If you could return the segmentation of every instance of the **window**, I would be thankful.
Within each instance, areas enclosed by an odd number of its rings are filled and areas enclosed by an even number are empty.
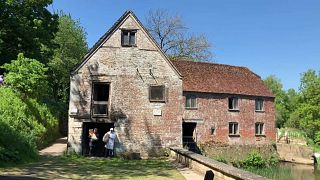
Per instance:
[[[236,122],[229,122],[229,135],[238,135],[239,133],[238,123]]]
[[[149,99],[150,101],[163,102],[165,101],[165,86],[150,86],[149,89]]]
[[[197,108],[197,100],[195,95],[188,94],[190,95],[186,95],[186,100],[185,107],[190,109]]]
[[[136,44],[136,31],[134,30],[123,30],[122,33],[122,38],[121,40],[122,46],[135,46]]]
[[[228,99],[229,105],[228,104],[229,110],[238,110],[238,98],[234,97],[232,97]]]
[[[211,135],[214,135],[215,133],[215,127],[211,127]]]
[[[109,89],[109,84],[105,83],[93,83],[93,87],[92,104],[92,114],[95,116],[104,116],[108,115],[108,107]]]
[[[263,100],[261,99],[256,99],[255,102],[255,110],[258,111],[263,111]]]
[[[263,135],[264,133],[264,123],[259,122],[255,124],[255,134],[258,135]]]

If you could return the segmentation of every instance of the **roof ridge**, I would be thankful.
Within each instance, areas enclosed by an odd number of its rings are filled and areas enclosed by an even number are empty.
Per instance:
[[[208,62],[194,61],[177,60],[176,60],[171,60],[172,62],[176,61],[183,62],[193,63],[204,64],[217,65],[222,66],[226,66],[240,68],[246,69],[250,71],[251,71],[250,69],[244,66],[240,66],[225,64],[212,62]]]

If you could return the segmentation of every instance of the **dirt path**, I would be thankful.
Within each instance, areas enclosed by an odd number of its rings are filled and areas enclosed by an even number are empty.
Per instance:
[[[55,143],[54,143],[50,146],[39,151],[40,156],[41,155],[54,156],[59,156],[63,154],[67,149],[67,137],[62,137],[64,138],[60,138],[55,141]]]

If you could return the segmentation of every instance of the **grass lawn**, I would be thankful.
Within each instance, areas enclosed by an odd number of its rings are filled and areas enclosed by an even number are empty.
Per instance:
[[[47,179],[132,179],[136,180],[141,179],[150,179],[155,180],[172,179],[183,180],[184,178],[168,160],[124,160],[117,158],[110,159],[100,158],[94,158],[71,156],[62,156],[60,157],[41,157],[39,161],[11,167],[0,168],[0,177],[5,176],[24,177],[26,176]]]

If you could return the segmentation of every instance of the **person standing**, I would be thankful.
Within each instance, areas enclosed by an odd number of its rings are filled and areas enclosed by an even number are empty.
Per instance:
[[[105,153],[105,157],[109,157],[110,155],[110,157],[114,156],[114,145],[116,137],[116,135],[113,128],[110,128],[110,131],[109,131],[104,135],[103,140],[106,144],[105,146],[106,150]]]
[[[89,129],[89,156],[95,155],[96,149],[96,145],[98,141],[99,138],[98,129],[96,128],[92,129]]]

